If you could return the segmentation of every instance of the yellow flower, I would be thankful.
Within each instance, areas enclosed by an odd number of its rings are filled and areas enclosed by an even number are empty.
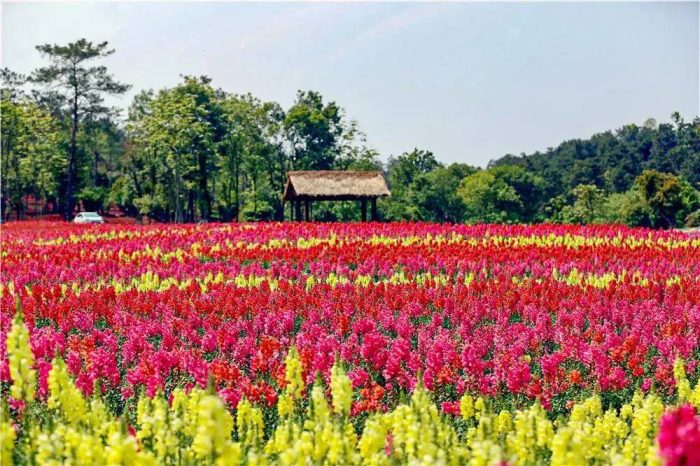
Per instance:
[[[177,439],[179,427],[183,424],[178,421],[178,412],[173,399],[173,408],[169,409],[167,402],[162,393],[158,392],[152,399],[144,395],[140,398],[137,404],[137,421],[140,427],[137,433],[137,438],[144,447],[153,453],[159,462],[166,462],[177,458],[178,448]]]
[[[6,346],[7,348],[10,376],[13,382],[10,391],[10,395],[15,399],[29,402],[34,400],[36,383],[36,372],[33,368],[34,364],[34,357],[29,342],[29,332],[23,320],[22,312],[18,311],[15,315],[12,326],[7,335]]]
[[[156,462],[153,458],[139,451],[135,438],[116,429],[108,438],[105,452],[106,454],[106,466],[155,466]]]
[[[9,415],[7,412],[3,403],[2,409],[0,413],[0,463],[3,466],[13,466],[13,456],[14,444],[16,437],[16,433],[9,419]]]
[[[208,461],[216,460],[224,455],[225,452],[230,451],[231,439],[231,434],[233,426],[233,419],[221,400],[215,395],[203,394],[194,407],[196,410],[196,429],[192,444],[192,449],[195,455],[199,460]]]
[[[692,405],[698,410],[700,410],[700,382],[699,380],[696,384],[689,400]]]
[[[291,396],[287,393],[282,393],[278,399],[277,408],[280,418],[284,418],[290,415],[294,412],[294,402]]]
[[[336,363],[331,370],[331,380],[330,384],[333,403],[334,413],[344,416],[349,414],[353,396],[351,381],[343,368]]]
[[[383,451],[386,443],[387,429],[383,424],[381,415],[375,415],[368,418],[358,444],[359,451],[362,458],[366,464],[384,464],[381,460],[386,460],[386,456]]]
[[[688,401],[693,397],[692,392],[690,384],[687,379],[684,362],[681,358],[677,358],[674,363],[674,377],[676,381],[678,398],[679,403],[682,403]]]
[[[61,357],[57,356],[53,361],[51,369],[48,376],[48,386],[50,394],[48,398],[48,407],[52,409],[56,409],[62,418],[69,424],[74,424],[85,419],[87,408],[85,400],[68,373],[66,365]]]
[[[474,414],[474,410],[473,401],[472,397],[468,394],[464,394],[460,401],[460,413],[463,419],[467,420],[471,419]]]
[[[264,424],[261,410],[252,406],[247,399],[242,399],[237,406],[237,417],[236,417],[238,437],[240,442],[246,448],[257,448],[262,444],[264,432]]]
[[[500,434],[506,433],[511,430],[512,425],[512,421],[510,412],[506,410],[501,410],[499,414],[496,419],[496,431]]]
[[[287,383],[286,392],[298,399],[301,397],[304,387],[302,366],[295,348],[291,347],[285,359],[285,374]]]
[[[482,397],[477,397],[477,398],[474,404],[475,416],[478,419],[484,414],[486,410],[486,406],[485,401]]]

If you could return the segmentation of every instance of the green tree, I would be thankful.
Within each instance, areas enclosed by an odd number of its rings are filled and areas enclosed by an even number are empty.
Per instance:
[[[413,183],[419,178],[442,166],[432,152],[415,148],[411,151],[403,153],[397,157],[390,157],[387,166],[387,182],[392,193],[390,197],[380,201],[381,210],[384,218],[388,220],[421,220],[423,216],[416,194],[416,187]]]
[[[390,183],[394,189],[409,185],[413,182],[415,178],[421,174],[426,174],[435,169],[441,166],[432,152],[415,148],[410,152],[406,152],[395,158],[390,156],[387,166],[387,171]]]
[[[109,202],[109,195],[112,185],[121,172],[120,160],[124,150],[125,136],[123,130],[115,122],[114,115],[105,115],[98,118],[87,118],[83,121],[78,137],[78,145],[81,149],[79,158],[83,163],[78,164],[79,168],[76,174],[76,180],[79,186],[84,186],[77,193],[76,198],[82,202],[87,210],[98,210],[106,206]]]
[[[688,228],[696,228],[700,227],[700,209],[697,210],[689,214],[686,218],[686,225],[684,225]]]
[[[59,146],[60,138],[57,121],[33,102],[26,100],[14,102],[4,95],[0,102],[2,153],[1,171],[2,175],[2,217],[7,218],[8,209],[12,209],[18,219],[25,215],[24,194],[32,194],[37,208],[48,198],[57,196],[61,173],[65,167],[66,159]]]
[[[589,224],[603,221],[604,213],[603,213],[606,197],[603,190],[594,185],[586,184],[582,184],[577,186],[571,191],[570,196],[572,200],[570,204],[565,205],[554,215],[553,219],[565,223]]]
[[[697,223],[696,219],[700,210],[700,192],[691,185],[688,181],[683,178],[679,178],[681,189],[680,195],[682,207],[676,214],[676,223],[679,225],[684,225],[687,227],[691,227]]]
[[[278,103],[263,102],[249,94],[245,95],[226,95],[222,102],[226,131],[222,144],[222,156],[220,160],[220,188],[219,202],[223,219],[239,218],[254,219],[283,218],[281,194],[286,176],[286,159],[282,146],[281,130],[284,114]]]
[[[115,203],[131,215],[154,215],[166,219],[164,212],[165,208],[164,194],[160,191],[159,181],[163,167],[158,161],[158,157],[153,147],[148,144],[147,135],[144,121],[150,114],[149,107],[155,95],[152,90],[142,91],[135,95],[129,107],[126,129],[127,140],[125,149],[120,158],[121,173],[112,186],[109,196],[110,201]]]
[[[641,175],[636,178],[635,184],[641,195],[643,200],[653,213],[660,221],[655,222],[655,226],[664,226],[668,228],[673,228],[676,224],[676,215],[684,208],[681,183],[677,177],[668,173],[664,173],[654,170],[645,170]]]
[[[101,65],[89,66],[91,62],[111,55],[115,51],[108,48],[108,42],[94,44],[84,39],[65,45],[56,45],[46,44],[35,47],[49,61],[49,65],[35,70],[32,77],[33,81],[51,86],[53,91],[52,96],[60,107],[68,113],[70,121],[70,138],[65,190],[65,218],[71,218],[75,204],[76,183],[78,156],[78,136],[81,120],[85,118],[107,113],[109,109],[103,105],[104,95],[125,93],[130,86],[118,82],[109,74],[106,67]]]
[[[337,170],[378,171],[383,169],[382,163],[379,160],[379,155],[377,151],[369,147],[366,136],[362,130],[358,126],[357,122],[353,120],[346,124],[342,133],[339,146],[339,152],[338,156],[334,162],[333,168]]]
[[[296,101],[287,112],[283,123],[290,150],[290,165],[293,170],[328,170],[332,168],[341,151],[340,146],[344,130],[342,109],[334,102],[324,103],[323,98],[320,93],[313,91],[298,91]]]
[[[2,68],[0,71],[0,98],[8,101],[15,102],[26,97],[26,93],[24,87],[27,82],[27,77],[23,74],[14,72],[8,68]]]
[[[567,196],[578,184],[592,184],[611,193],[624,193],[633,186],[636,178],[645,170],[655,170],[683,177],[696,189],[700,186],[700,117],[687,122],[676,112],[671,117],[672,122],[659,124],[649,120],[640,126],[631,123],[616,130],[595,134],[589,138],[564,141],[556,147],[526,155],[515,156],[510,154],[491,162],[488,166],[517,165],[545,179],[545,198],[552,199],[558,196]]]
[[[601,219],[603,223],[618,224],[623,224],[635,227],[653,227],[656,219],[653,211],[645,202],[641,194],[637,188],[634,186],[627,191],[622,193],[611,193],[605,199],[601,211]]]
[[[462,199],[457,193],[461,182],[465,177],[476,173],[476,169],[468,165],[455,163],[447,167],[439,167],[424,174],[419,174],[414,180],[410,188],[412,199],[418,209],[420,219],[426,221],[459,223],[465,220],[466,208]]]
[[[377,171],[382,171],[383,167],[379,159],[379,154],[368,145],[366,136],[360,129],[356,121],[351,121],[343,124],[343,128],[337,149],[338,154],[334,161],[332,168],[334,170]],[[319,202],[314,204],[312,216],[316,219],[326,221],[359,221],[361,217],[361,211],[359,203],[354,201],[335,201],[333,202]]]
[[[517,166],[499,166],[479,171],[463,179],[458,191],[465,205],[467,221],[478,222],[503,223],[532,222],[538,219],[537,214],[541,207],[545,184],[541,178]]]
[[[199,79],[186,77],[184,83],[172,89],[162,90],[150,100],[146,100],[144,113],[131,124],[131,133],[143,154],[145,169],[153,181],[145,202],[140,202],[140,213],[153,214],[159,208],[165,208],[175,222],[194,221],[196,204],[201,218],[208,219],[211,211],[211,195],[209,189],[210,172],[214,163],[214,157],[218,150],[219,131],[218,110],[212,90],[206,78]]]

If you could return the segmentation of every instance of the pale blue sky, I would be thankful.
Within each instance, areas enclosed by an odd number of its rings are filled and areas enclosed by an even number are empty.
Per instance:
[[[640,124],[649,116],[665,122],[676,109],[688,119],[699,114],[699,3],[535,3],[525,4],[441,3],[368,4],[320,3],[4,3],[2,9],[2,63],[16,71],[28,72],[42,63],[33,45],[46,42],[63,43],[83,37],[95,41],[108,40],[117,52],[105,62],[117,78],[134,86],[131,93],[112,103],[125,108],[136,90],[176,85],[180,74],[210,75],[214,85],[233,92],[250,92],[263,99],[277,101],[288,108],[298,89],[316,89],[345,108],[349,116],[358,120],[371,145],[386,157],[417,147],[432,150],[441,161],[482,165],[505,154],[544,150],[568,138],[583,137],[631,122]]]

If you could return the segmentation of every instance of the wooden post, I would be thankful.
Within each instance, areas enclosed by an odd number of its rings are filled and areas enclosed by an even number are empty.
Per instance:
[[[302,215],[301,202],[300,200],[296,200],[295,203],[295,213],[296,221],[302,221]]]
[[[362,199],[361,202],[361,211],[362,221],[365,222],[367,221],[367,201],[366,199]]]
[[[308,222],[310,219],[310,201],[308,200],[306,200],[304,204],[304,208],[305,220],[306,221]]]
[[[377,202],[377,198],[375,197],[371,199],[371,217],[372,221],[377,221],[378,219]]]

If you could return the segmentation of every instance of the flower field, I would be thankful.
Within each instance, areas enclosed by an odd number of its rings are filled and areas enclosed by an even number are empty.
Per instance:
[[[612,227],[391,224],[230,224],[127,226],[82,226],[59,223],[23,222],[2,225],[0,385],[2,390],[1,464],[376,464],[574,465],[579,464],[700,464],[700,240],[681,233]]]

